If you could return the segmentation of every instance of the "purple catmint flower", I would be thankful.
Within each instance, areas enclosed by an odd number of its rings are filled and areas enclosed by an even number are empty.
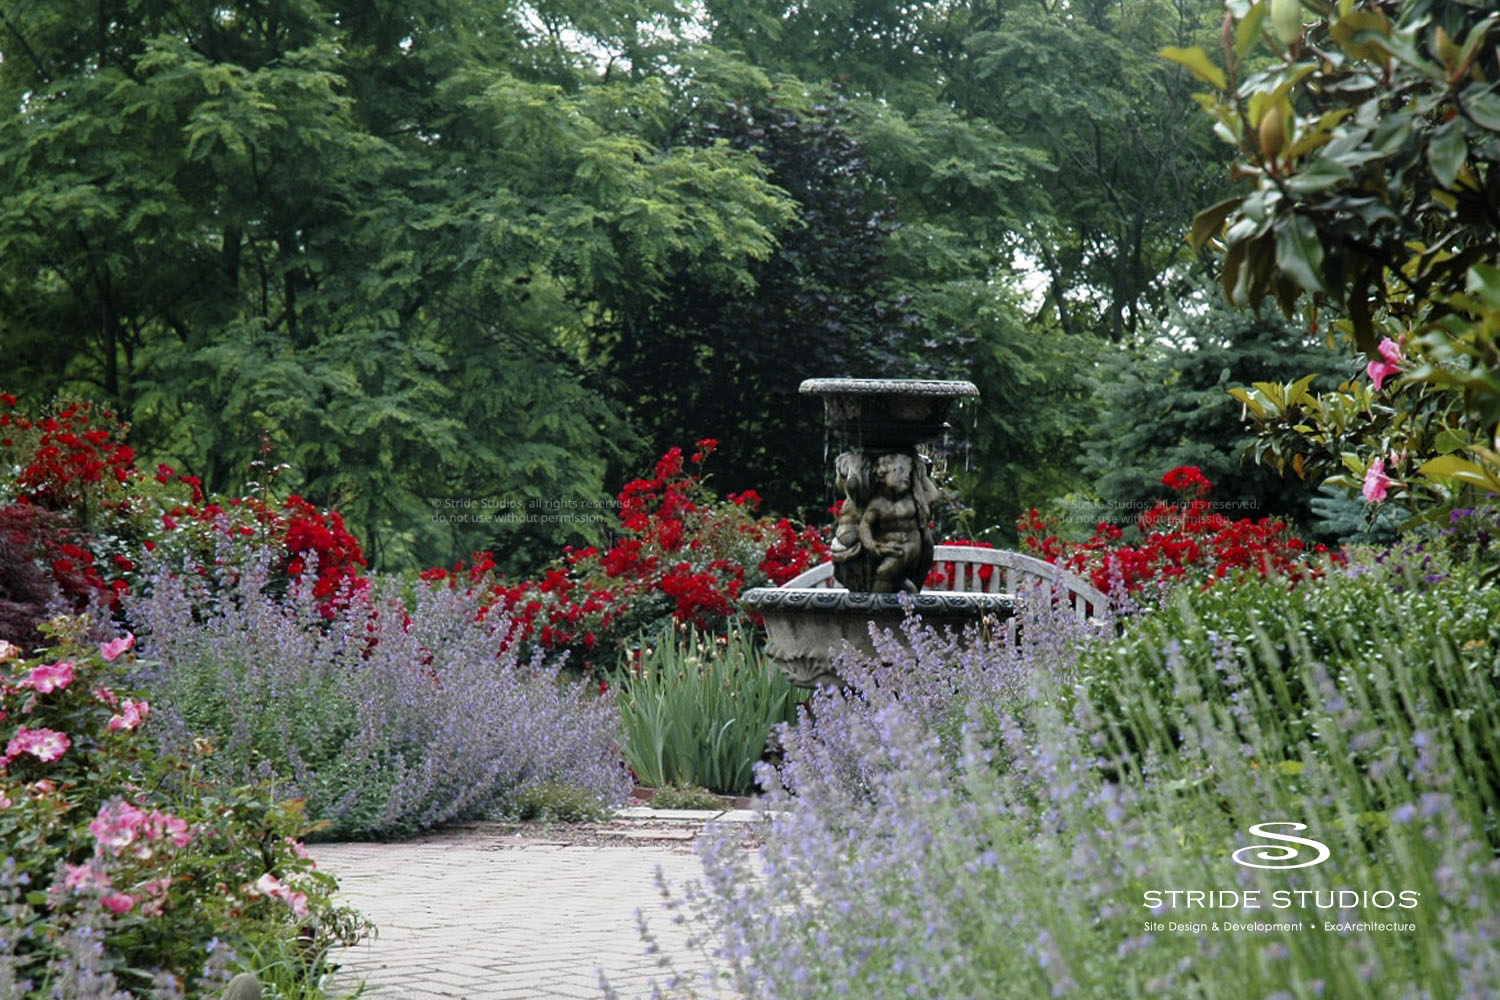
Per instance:
[[[1296,981],[1309,996],[1479,995],[1500,977],[1496,911],[1500,874],[1484,806],[1469,780],[1484,763],[1487,673],[1433,662],[1425,625],[1403,646],[1399,629],[1427,620],[1436,594],[1425,590],[1391,599],[1425,615],[1369,607],[1375,640],[1357,669],[1311,649],[1319,601],[1299,590],[1294,615],[1243,622],[1258,594],[1213,623],[1214,596],[1143,654],[1114,660],[1107,632],[1052,617],[1046,601],[1028,602],[1019,642],[966,642],[912,627],[877,642],[877,657],[841,660],[849,690],[815,694],[811,716],[780,732],[784,766],[760,769],[766,808],[754,853],[741,848],[743,833],[700,839],[704,878],[677,891],[728,988],[748,998],[967,996],[1001,997],[1186,995],[1214,984],[1217,996],[1270,996]],[[1300,934],[1151,933],[1142,921],[1192,922],[1208,919],[1318,919],[1351,923],[1414,919],[1417,935],[1351,931],[1331,950],[1308,947]],[[1253,871],[1230,860],[1250,824],[1272,819],[1303,821],[1332,854],[1315,874]],[[1151,887],[1300,891],[1320,900],[1314,912],[1275,914],[1237,903],[1210,914],[1143,895]],[[1393,888],[1420,892],[1419,912],[1348,901],[1329,887]],[[1332,574],[1317,587],[1346,588],[1357,608],[1380,581]],[[1460,729],[1452,705],[1475,706]],[[1366,632],[1321,634],[1362,643]],[[1480,664],[1489,646],[1466,647]],[[1493,602],[1471,612],[1493,619]],[[1127,629],[1151,627],[1145,615]]]
[[[285,791],[306,797],[311,817],[329,822],[328,836],[393,835],[504,809],[519,794],[535,787],[570,787],[602,804],[617,804],[629,793],[629,779],[618,752],[622,739],[612,698],[562,675],[561,664],[522,659],[505,641],[511,625],[502,615],[480,616],[479,596],[455,589],[420,586],[409,596],[393,583],[344,595],[331,619],[309,593],[274,594],[264,557],[223,566],[216,581],[158,566],[126,609],[140,646],[140,683],[152,692],[153,726],[160,716],[159,736],[185,752],[204,739],[215,748],[206,764],[231,781],[275,780]]]

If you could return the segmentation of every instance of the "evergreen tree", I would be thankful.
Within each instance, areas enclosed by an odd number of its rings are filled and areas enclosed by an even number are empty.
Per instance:
[[[1292,380],[1309,371],[1324,371],[1327,386],[1337,383],[1341,357],[1300,325],[1283,320],[1279,314],[1254,315],[1230,308],[1216,288],[1205,287],[1188,307],[1176,309],[1134,348],[1112,351],[1101,360],[1094,382],[1105,432],[1087,442],[1081,465],[1103,506],[1101,519],[1130,524],[1152,501],[1175,496],[1160,482],[1165,472],[1179,466],[1197,466],[1214,485],[1211,501],[1229,518],[1291,517],[1306,529],[1312,526],[1316,485],[1281,476],[1252,460],[1256,436],[1228,389],[1248,382]]]

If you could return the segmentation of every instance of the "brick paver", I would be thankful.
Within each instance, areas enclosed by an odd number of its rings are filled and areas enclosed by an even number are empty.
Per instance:
[[[674,886],[703,874],[690,840],[702,827],[701,819],[651,824],[658,836],[635,819],[620,819],[619,843],[566,844],[518,839],[501,828],[479,825],[398,843],[347,843],[315,845],[313,852],[320,867],[340,879],[340,900],[359,909],[378,926],[378,936],[334,956],[342,966],[336,985],[349,990],[363,982],[369,1000],[580,1000],[601,998],[600,970],[625,1000],[649,996],[651,979],[664,973],[637,933],[636,909],[646,914],[663,954],[672,957],[679,972],[692,973],[704,965],[701,954],[686,947],[687,930],[673,924],[657,888],[657,867]]]

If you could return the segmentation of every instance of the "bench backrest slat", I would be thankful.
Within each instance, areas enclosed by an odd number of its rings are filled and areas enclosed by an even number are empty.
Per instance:
[[[1043,581],[1067,593],[1071,604],[1080,620],[1103,612],[1108,601],[1099,590],[1078,576],[1035,557],[1014,551],[958,545],[937,545],[934,550],[934,565],[943,579],[938,585],[926,588],[930,591],[963,592],[1015,593],[1022,587]],[[829,561],[810,568],[782,586],[789,588],[813,588],[842,589],[833,575],[833,563]]]

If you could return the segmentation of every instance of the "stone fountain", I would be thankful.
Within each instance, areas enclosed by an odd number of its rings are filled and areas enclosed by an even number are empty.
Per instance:
[[[813,379],[802,382],[800,393],[824,399],[827,425],[841,449],[834,462],[836,486],[844,494],[831,547],[832,573],[812,571],[782,587],[753,588],[741,596],[740,607],[763,618],[768,637],[767,652],[796,687],[841,684],[830,662],[845,644],[872,655],[870,627],[894,629],[912,612],[935,626],[964,627],[987,617],[1006,618],[1015,612],[1012,594],[922,591],[935,558],[930,524],[931,506],[940,497],[917,446],[943,436],[948,411],[955,400],[979,395],[976,386],[966,381],[843,379]],[[816,586],[801,586],[807,577],[820,577]]]

